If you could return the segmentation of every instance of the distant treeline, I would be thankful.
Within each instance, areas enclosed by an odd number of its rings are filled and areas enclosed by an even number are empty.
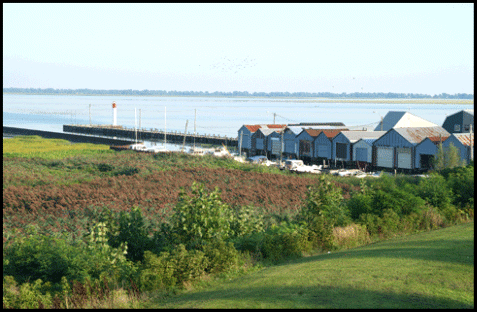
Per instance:
[[[394,93],[390,92],[386,93],[381,92],[367,93],[360,92],[348,93],[345,92],[341,93],[319,92],[312,93],[308,92],[256,92],[250,93],[246,91],[221,92],[217,91],[209,93],[208,91],[184,91],[146,90],[134,90],[130,89],[122,90],[107,90],[85,89],[58,89],[48,88],[44,89],[38,88],[3,88],[3,93],[28,94],[47,94],[70,95],[122,95],[145,96],[210,96],[245,97],[249,96],[258,97],[292,97],[335,98],[365,98],[370,99],[375,98],[379,99],[386,98],[396,98],[419,99],[425,98],[434,99],[474,99],[474,95],[463,93],[451,94],[443,93],[433,96],[425,94],[407,93]]]

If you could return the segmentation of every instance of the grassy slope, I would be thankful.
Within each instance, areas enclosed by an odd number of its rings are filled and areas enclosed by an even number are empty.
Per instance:
[[[211,282],[211,286],[200,290],[192,290],[177,296],[170,297],[153,302],[147,307],[160,308],[474,308],[474,222],[443,229],[376,243],[369,246],[303,258],[286,264],[267,268],[244,277],[222,282]]]

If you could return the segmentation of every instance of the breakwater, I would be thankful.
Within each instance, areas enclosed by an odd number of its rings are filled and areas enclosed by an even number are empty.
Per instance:
[[[125,139],[118,139],[103,137],[91,136],[75,134],[55,132],[29,129],[3,126],[3,134],[8,136],[9,135],[35,135],[40,136],[44,138],[50,138],[63,139],[67,140],[71,142],[81,143],[85,143],[102,144],[113,146],[120,145],[127,145],[135,143],[134,141]]]
[[[166,133],[156,129],[136,129],[126,128],[122,126],[102,125],[63,125],[63,131],[68,132],[102,136],[109,137],[117,137],[135,139],[136,137],[141,140],[167,140],[167,142],[182,143],[185,137],[187,143],[210,144],[215,145],[238,146],[238,142],[237,138],[230,138],[226,136],[188,134],[176,131]]]

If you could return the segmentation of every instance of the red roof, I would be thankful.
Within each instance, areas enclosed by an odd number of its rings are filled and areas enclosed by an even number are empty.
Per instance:
[[[348,129],[334,129],[332,130],[324,130],[322,131],[330,140],[342,131],[346,131]]]
[[[437,136],[429,136],[431,137],[427,137],[434,143],[437,144],[441,142],[443,142],[449,137],[447,136],[441,136],[443,137]]]
[[[259,125],[245,125],[245,126],[249,131],[253,133],[257,131],[257,130],[261,128],[261,126]]]
[[[270,124],[266,126],[269,128],[282,128],[286,127],[286,125],[278,124]]]

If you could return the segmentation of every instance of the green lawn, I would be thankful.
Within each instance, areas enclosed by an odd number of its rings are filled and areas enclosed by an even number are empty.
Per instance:
[[[363,247],[303,258],[284,264],[266,268],[243,277],[225,281],[212,281],[208,287],[197,290],[190,290],[174,296],[154,300],[144,305],[150,308],[474,308],[474,222],[443,229],[380,242]]]

